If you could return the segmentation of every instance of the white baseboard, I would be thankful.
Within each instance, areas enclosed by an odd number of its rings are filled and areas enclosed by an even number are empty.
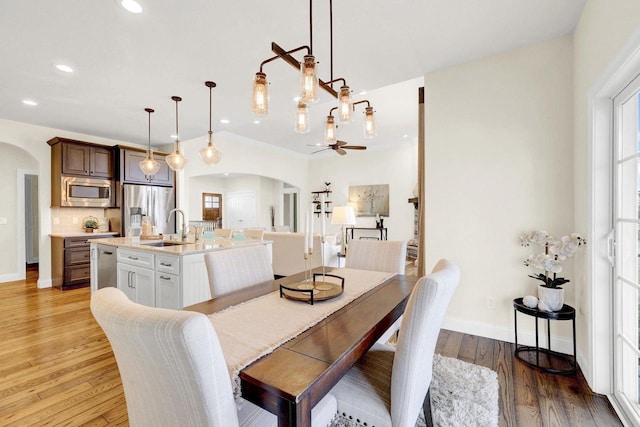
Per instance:
[[[37,285],[38,288],[40,289],[47,288],[51,288],[52,286],[52,280],[50,279],[46,279],[48,280],[38,280]]]
[[[514,343],[515,337],[513,326],[507,327],[500,327],[495,325],[448,317],[444,320],[442,328],[449,330]],[[573,344],[570,338],[551,336],[551,348],[555,351],[572,355],[573,353]],[[535,332],[527,330],[518,330],[518,344],[529,345],[535,345]],[[546,327],[541,327],[539,331],[539,346],[547,348]]]
[[[24,280],[26,275],[22,275],[18,273],[12,273],[10,274],[0,275],[0,283],[10,282],[15,281]]]

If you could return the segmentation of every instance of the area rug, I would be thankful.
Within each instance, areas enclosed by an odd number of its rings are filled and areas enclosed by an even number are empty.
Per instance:
[[[432,413],[435,426],[442,427],[493,427],[498,425],[499,408],[498,404],[499,394],[499,385],[496,372],[488,368],[465,362],[454,358],[444,357],[436,354],[433,363],[433,377],[431,386]],[[339,414],[332,423],[330,427],[362,427],[355,420],[351,420]],[[425,427],[425,422],[422,412],[415,427]]]

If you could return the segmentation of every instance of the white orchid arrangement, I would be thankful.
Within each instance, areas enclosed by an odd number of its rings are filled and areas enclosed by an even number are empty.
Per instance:
[[[576,233],[563,236],[558,240],[551,236],[545,231],[534,231],[520,236],[521,246],[528,247],[532,244],[536,244],[544,247],[544,252],[536,255],[530,255],[524,262],[524,266],[531,266],[545,272],[528,276],[542,281],[544,286],[550,288],[555,288],[571,281],[556,275],[562,271],[561,262],[574,255],[578,248],[586,244],[586,240],[580,235]]]

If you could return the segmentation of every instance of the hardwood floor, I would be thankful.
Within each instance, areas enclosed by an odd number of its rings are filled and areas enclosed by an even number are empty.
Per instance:
[[[36,288],[37,272],[30,271],[27,280],[0,284],[0,414],[0,426],[56,425],[77,426],[128,425],[126,405],[119,375],[108,341],[91,315],[89,308],[90,290],[86,288],[65,291]],[[591,393],[581,374],[566,376],[546,374],[528,367],[513,357],[513,345],[509,343],[443,330],[437,344],[437,353],[489,367],[497,372],[500,380],[500,426],[622,426],[605,397]]]

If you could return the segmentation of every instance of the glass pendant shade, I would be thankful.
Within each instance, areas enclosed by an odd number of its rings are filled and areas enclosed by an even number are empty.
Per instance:
[[[353,106],[351,98],[351,94],[349,86],[344,85],[340,89],[338,100],[339,100],[338,109],[338,115],[340,123],[346,124],[352,122],[352,116]]]
[[[148,147],[147,154],[144,160],[139,162],[139,166],[143,173],[148,176],[153,176],[159,171],[160,167],[160,163],[154,159],[150,144],[151,115],[155,111],[150,108],[145,108],[145,110],[148,114]]]
[[[213,135],[212,137],[213,132],[209,130],[209,140],[207,146],[200,150],[200,155],[202,159],[206,164],[211,165],[217,164],[221,160],[222,154],[221,150],[218,149],[213,143]]]
[[[175,148],[173,152],[165,158],[166,162],[171,169],[175,171],[180,170],[184,167],[186,163],[186,159],[179,149],[179,142],[177,139],[175,143]]]
[[[365,107],[364,130],[364,138],[371,138],[376,136],[376,125],[375,123],[373,107]]]
[[[328,144],[335,144],[337,139],[336,134],[336,128],[335,121],[333,116],[329,115],[326,120],[324,132],[324,136],[325,140]]]
[[[296,111],[295,124],[294,130],[298,133],[306,133],[310,130],[308,125],[309,119],[308,106],[302,102],[298,102]]]
[[[264,116],[268,114],[268,83],[266,79],[266,74],[259,72],[257,72],[253,82],[253,99],[252,112],[256,115],[260,116]]]
[[[313,55],[305,55],[304,60],[301,64],[300,99],[303,102],[307,104],[313,103],[317,103],[319,99],[318,82],[317,72],[315,58]]]

